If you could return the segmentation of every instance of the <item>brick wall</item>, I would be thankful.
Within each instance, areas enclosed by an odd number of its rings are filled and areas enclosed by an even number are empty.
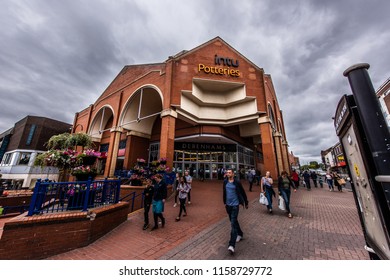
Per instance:
[[[90,212],[96,214],[95,220],[91,220],[87,212],[79,212],[48,214],[29,217],[21,215],[12,219],[4,224],[3,232],[0,241],[0,259],[16,260],[27,259],[41,259],[88,245],[104,235],[122,223],[127,220],[128,208],[128,203],[120,203],[113,205],[94,209]]]

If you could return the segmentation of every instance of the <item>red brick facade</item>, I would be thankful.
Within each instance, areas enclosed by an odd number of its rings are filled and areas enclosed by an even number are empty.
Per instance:
[[[254,152],[254,165],[263,175],[267,169],[275,176],[283,170],[289,170],[288,150],[283,118],[276,96],[271,77],[220,38],[217,37],[189,51],[184,51],[169,57],[164,63],[125,66],[94,104],[75,115],[73,132],[84,131],[91,134],[98,147],[108,143],[107,156],[104,171],[104,176],[112,176],[117,168],[118,149],[120,141],[126,141],[126,147],[123,168],[129,170],[139,156],[148,159],[150,143],[159,143],[159,157],[167,157],[169,166],[173,166],[174,161],[175,141],[185,141],[179,138],[190,137],[191,141],[205,141],[221,136],[220,141],[234,142]]]

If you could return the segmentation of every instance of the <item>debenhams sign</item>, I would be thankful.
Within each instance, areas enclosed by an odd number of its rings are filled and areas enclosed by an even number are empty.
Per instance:
[[[240,77],[240,73],[238,69],[233,69],[229,67],[231,67],[238,68],[239,64],[239,61],[231,58],[225,57],[219,57],[216,53],[214,60],[214,62],[216,66],[210,66],[202,64],[198,64],[198,72],[203,72],[207,74],[223,75],[228,76],[236,77]]]
[[[223,144],[205,143],[185,142],[175,142],[175,149],[179,150],[183,150],[204,151],[216,151],[235,152],[236,150],[236,145],[234,144]]]

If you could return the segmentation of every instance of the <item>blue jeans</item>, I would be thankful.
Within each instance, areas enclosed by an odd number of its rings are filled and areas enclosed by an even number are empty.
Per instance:
[[[287,189],[283,188],[279,190],[285,202],[286,209],[288,213],[291,213],[290,208],[290,203],[291,189]]]
[[[265,190],[265,195],[268,201],[267,209],[268,207],[268,209],[272,209],[272,188],[270,188],[266,187]]]
[[[229,246],[231,246],[235,247],[236,240],[238,235],[243,236],[243,233],[238,222],[239,205],[235,206],[230,206],[226,205],[226,210],[228,214],[231,225],[231,233],[230,235]]]

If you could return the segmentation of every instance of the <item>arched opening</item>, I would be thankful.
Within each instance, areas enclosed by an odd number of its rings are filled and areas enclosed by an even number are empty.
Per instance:
[[[162,109],[162,100],[161,95],[157,89],[153,87],[147,86],[136,91],[129,99],[122,113],[120,120],[119,126],[128,131],[131,131],[139,133],[148,137],[151,135],[154,123],[161,113]]]

